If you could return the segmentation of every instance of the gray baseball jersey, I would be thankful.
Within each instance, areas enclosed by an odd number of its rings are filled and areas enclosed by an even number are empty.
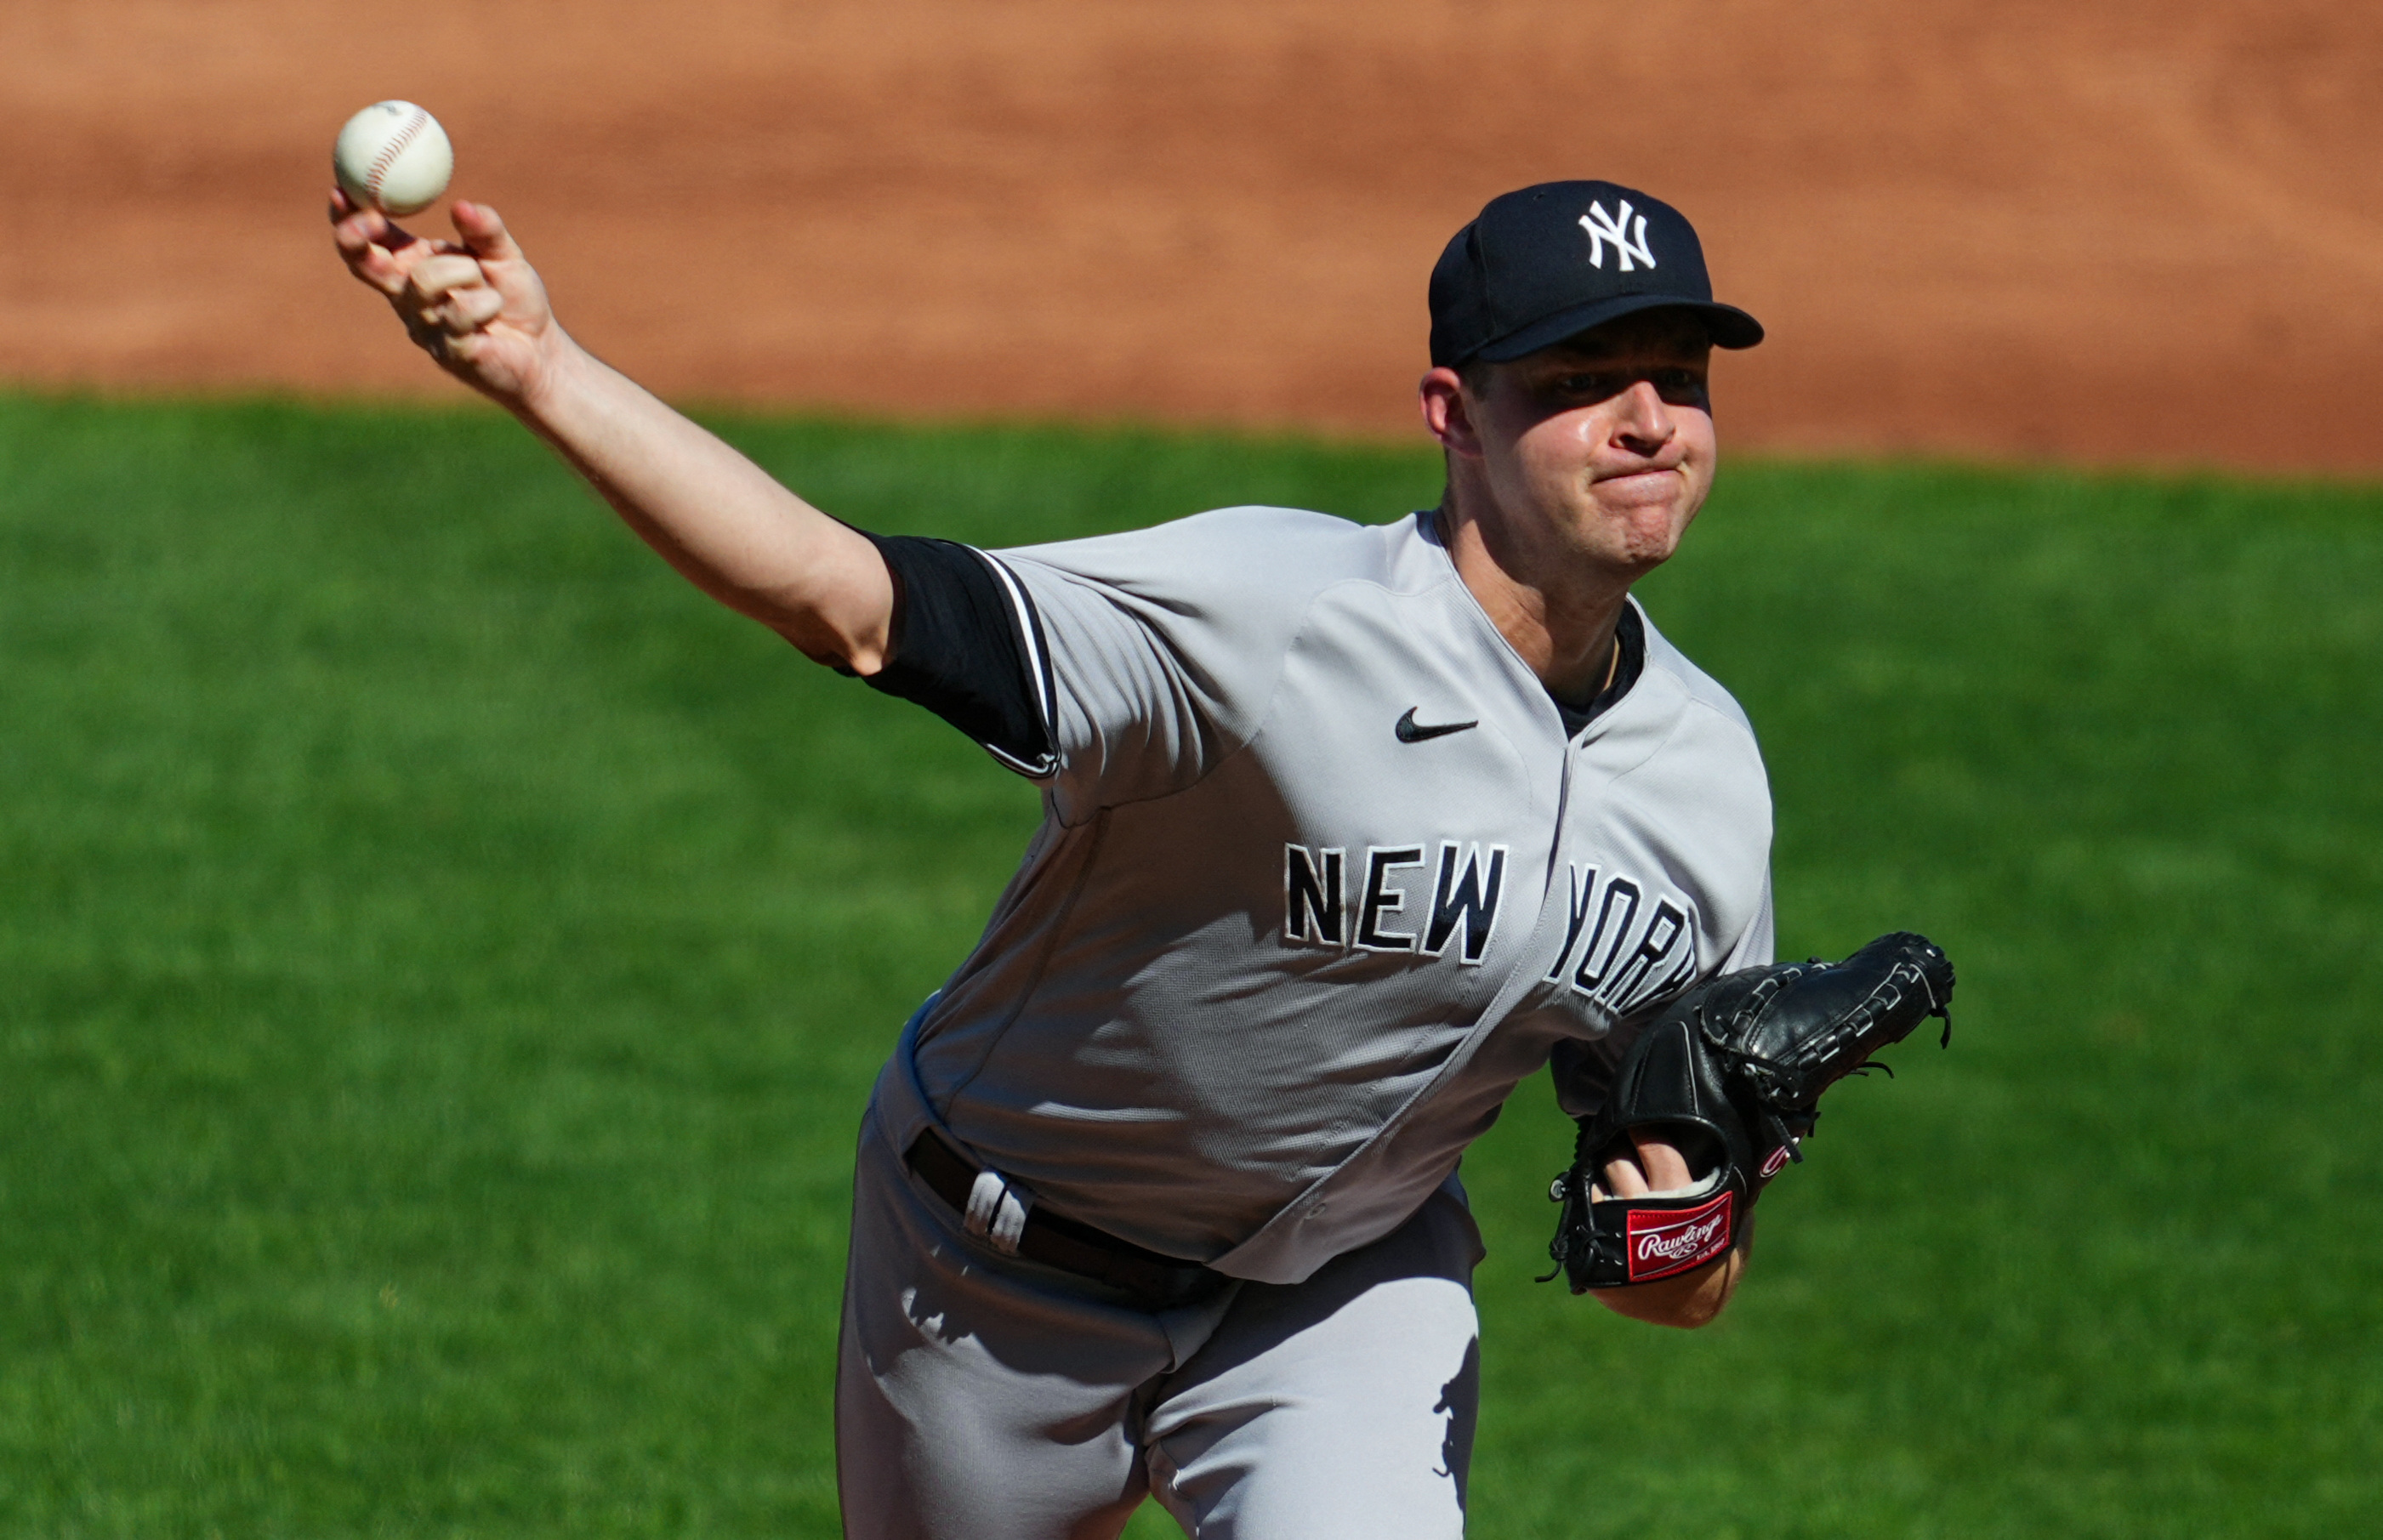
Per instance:
[[[932,1121],[1041,1202],[1122,1238],[1246,1279],[1290,1284],[1397,1227],[1445,1181],[1513,1087],[1562,1042],[1587,1042],[1697,978],[1771,960],[1770,797],[1755,739],[1740,708],[1633,610],[1644,651],[1639,676],[1620,699],[1577,732],[1464,587],[1426,515],[1373,527],[1299,511],[1243,507],[1118,536],[993,553],[1044,723],[1043,752],[1002,756],[1043,785],[1045,818],[977,947],[914,1025],[889,1076],[918,1094],[879,1099],[895,1151]]]

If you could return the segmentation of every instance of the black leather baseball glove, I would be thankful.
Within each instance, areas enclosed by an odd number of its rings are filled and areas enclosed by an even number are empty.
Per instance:
[[[1942,950],[1918,934],[1900,932],[1878,938],[1842,962],[1778,965],[1723,975],[1687,990],[1624,1052],[1604,1105],[1580,1121],[1574,1162],[1550,1189],[1562,1210],[1550,1256],[1574,1291],[1650,1282],[1691,1270],[1722,1255],[1734,1244],[1762,1187],[1788,1163],[1803,1159],[1799,1145],[1814,1127],[1820,1096],[1840,1078],[1871,1066],[1871,1053],[1906,1037],[1928,1016],[1944,1017],[1948,1045],[1954,970]],[[1608,1161],[1633,1150],[1631,1129],[1648,1129],[1681,1148],[1703,1177],[1690,1188],[1625,1199],[1591,1192]]]

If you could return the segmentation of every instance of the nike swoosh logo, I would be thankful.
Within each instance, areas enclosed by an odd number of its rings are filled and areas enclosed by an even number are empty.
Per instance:
[[[1415,720],[1416,708],[1410,708],[1398,721],[1394,729],[1396,736],[1401,743],[1414,744],[1468,730],[1477,726],[1477,720],[1446,723],[1418,724]]]

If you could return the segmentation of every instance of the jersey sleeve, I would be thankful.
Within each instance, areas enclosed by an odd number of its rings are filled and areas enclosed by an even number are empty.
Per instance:
[[[998,761],[1031,778],[1047,777],[1056,766],[1050,729],[1052,679],[1039,617],[1027,592],[998,561],[970,548],[945,540],[871,536],[893,578],[895,599],[886,665],[866,681],[873,689],[921,705],[986,748]]]
[[[1775,926],[1772,879],[1766,867],[1759,905],[1753,918],[1716,972],[1723,973],[1767,966],[1775,961]]]
[[[1250,508],[1219,511],[1128,534],[994,553],[994,560],[1023,589],[1042,623],[1053,684],[1050,718],[1055,770],[1047,784],[1055,815],[1065,824],[1081,824],[1105,807],[1166,796],[1192,785],[1249,740],[1264,718],[1289,651],[1317,593],[1336,580],[1366,573],[1378,559],[1379,531],[1329,516],[1290,510]]]

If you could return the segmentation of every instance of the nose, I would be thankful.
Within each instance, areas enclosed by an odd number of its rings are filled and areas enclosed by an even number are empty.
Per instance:
[[[1642,379],[1634,382],[1619,400],[1614,434],[1623,446],[1636,454],[1650,455],[1661,450],[1678,431],[1669,405],[1662,399],[1652,381]]]

